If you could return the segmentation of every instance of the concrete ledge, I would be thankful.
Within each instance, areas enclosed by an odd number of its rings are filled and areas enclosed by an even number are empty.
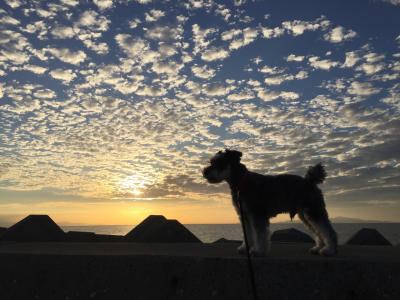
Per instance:
[[[118,244],[46,243],[29,244],[0,244],[0,293],[3,299],[114,299],[235,299],[252,299],[246,259],[235,254],[235,245],[227,244],[149,244]],[[309,255],[304,252],[310,245],[295,245],[277,244],[272,247],[271,257],[259,258],[254,260],[259,299],[400,299],[400,253],[396,247],[376,247],[342,246],[338,257],[332,259]]]

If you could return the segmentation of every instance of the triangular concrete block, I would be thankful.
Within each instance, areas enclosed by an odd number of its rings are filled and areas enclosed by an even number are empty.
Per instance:
[[[164,216],[160,215],[150,215],[139,224],[135,227],[129,232],[125,235],[125,239],[129,241],[137,241],[139,242],[144,240],[150,236],[167,222],[167,220]]]
[[[294,228],[289,228],[287,229],[277,230],[273,233],[271,237],[271,241],[276,242],[284,242],[303,243],[311,243],[315,241],[307,234],[301,231]]]
[[[363,228],[357,232],[352,236],[349,239],[345,244],[350,245],[383,245],[387,246],[388,245],[392,245],[384,236],[375,229],[371,228]]]
[[[125,237],[125,240],[130,242],[153,243],[179,243],[188,242],[197,243],[202,242],[184,226],[176,220],[167,220],[164,216],[158,215],[151,215],[143,221],[129,232]]]
[[[65,241],[66,235],[62,229],[47,215],[29,215],[6,230],[6,231],[1,238],[4,241],[32,242],[46,242],[61,241]]]

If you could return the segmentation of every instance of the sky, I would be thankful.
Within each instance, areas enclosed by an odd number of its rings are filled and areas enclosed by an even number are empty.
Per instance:
[[[59,224],[136,224],[150,214],[161,214],[185,223],[238,223],[226,184],[210,185],[201,177],[201,170],[216,152],[225,148],[243,151],[242,161],[250,170],[266,174],[290,173],[304,175],[308,166],[321,162],[326,166],[328,177],[322,187],[330,216],[392,221],[400,221],[400,0],[331,1],[327,0],[231,1],[198,0],[180,1],[132,0],[56,0],[52,1],[4,0],[0,6],[0,225],[9,225],[28,214],[48,214]],[[275,221],[288,221],[289,217],[282,214]]]

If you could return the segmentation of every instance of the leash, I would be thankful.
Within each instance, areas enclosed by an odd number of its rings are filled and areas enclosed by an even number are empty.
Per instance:
[[[258,300],[258,296],[256,287],[255,280],[253,265],[250,254],[249,249],[249,245],[247,236],[247,232],[245,223],[246,223],[242,205],[240,198],[239,191],[237,193],[239,208],[240,213],[242,221],[241,223],[243,232],[246,249],[248,266],[249,271],[250,275],[251,287],[252,285],[253,298],[254,300]]]

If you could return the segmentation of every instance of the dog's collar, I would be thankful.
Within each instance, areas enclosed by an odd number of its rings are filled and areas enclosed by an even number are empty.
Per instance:
[[[234,187],[237,193],[239,193],[245,190],[248,185],[247,182],[248,181],[247,178],[246,174],[243,174],[243,175],[236,179],[235,182]]]

